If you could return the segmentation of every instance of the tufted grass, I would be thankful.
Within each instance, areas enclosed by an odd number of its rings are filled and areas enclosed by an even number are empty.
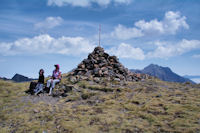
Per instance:
[[[123,86],[118,85],[113,87],[110,83],[101,85],[102,84],[92,84],[87,81],[81,81],[73,86],[80,91],[74,91],[68,92],[68,96],[65,98],[55,98],[44,95],[36,96],[31,96],[25,93],[30,83],[16,83],[0,80],[0,133],[17,132],[41,132],[45,131],[49,133],[56,132],[81,132],[85,133],[94,132],[108,132],[115,133],[120,132],[124,133],[129,132],[175,132],[179,133],[186,132],[200,132],[200,85],[195,85],[165,82],[156,79],[137,82],[130,82]],[[70,84],[67,79],[64,78],[60,84]],[[50,98],[50,100],[45,100],[45,98]]]

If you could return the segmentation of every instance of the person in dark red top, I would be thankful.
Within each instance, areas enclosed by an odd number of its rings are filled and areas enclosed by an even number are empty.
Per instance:
[[[61,78],[61,72],[59,70],[60,68],[58,64],[55,64],[57,65],[53,65],[55,66],[55,70],[53,71],[52,78],[47,81],[47,87],[49,88],[50,87],[49,95],[53,94],[52,93],[52,91],[55,86],[55,84],[60,82]]]

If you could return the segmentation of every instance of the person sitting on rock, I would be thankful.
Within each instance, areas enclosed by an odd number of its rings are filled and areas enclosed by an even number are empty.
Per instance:
[[[58,64],[55,64],[57,65],[53,65],[55,66],[55,70],[53,72],[51,79],[50,78],[47,82],[47,87],[49,88],[50,87],[49,91],[49,95],[53,94],[52,93],[53,88],[54,88],[56,83],[59,83],[61,80],[61,72],[59,70],[60,68]]]
[[[39,77],[38,82],[34,90],[35,95],[36,95],[40,92],[43,91],[44,83],[44,71],[45,70],[41,69],[39,71]]]

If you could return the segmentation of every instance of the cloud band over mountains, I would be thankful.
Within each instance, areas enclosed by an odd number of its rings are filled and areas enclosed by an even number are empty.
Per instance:
[[[95,46],[95,42],[83,37],[68,37],[64,36],[57,38],[51,37],[51,36],[47,34],[43,34],[43,35],[36,36],[32,38],[25,38],[19,39],[13,42],[8,43],[4,42],[0,43],[0,54],[5,56],[25,54],[26,55],[30,55],[30,54],[34,55],[47,54],[61,54],[66,55],[79,56],[82,54],[87,54],[93,50]],[[188,40],[184,39],[178,42],[153,42],[157,47],[152,51],[146,52],[142,49],[138,47],[133,47],[131,44],[123,43],[117,46],[114,46],[106,50],[110,54],[115,55],[121,58],[129,58],[137,60],[143,60],[147,58],[167,58],[183,54],[195,49],[200,49],[200,41],[198,40]]]
[[[128,4],[132,1],[130,0],[48,0],[47,5],[50,6],[59,6],[59,7],[68,5],[80,7],[88,7],[92,5],[92,4],[96,4],[100,6],[106,6],[112,3],[117,4]]]

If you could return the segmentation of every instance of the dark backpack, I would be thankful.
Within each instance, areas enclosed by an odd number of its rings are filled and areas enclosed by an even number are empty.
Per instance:
[[[37,85],[37,82],[31,82],[29,88],[30,89],[26,92],[29,93],[33,95],[34,94],[34,90]]]

